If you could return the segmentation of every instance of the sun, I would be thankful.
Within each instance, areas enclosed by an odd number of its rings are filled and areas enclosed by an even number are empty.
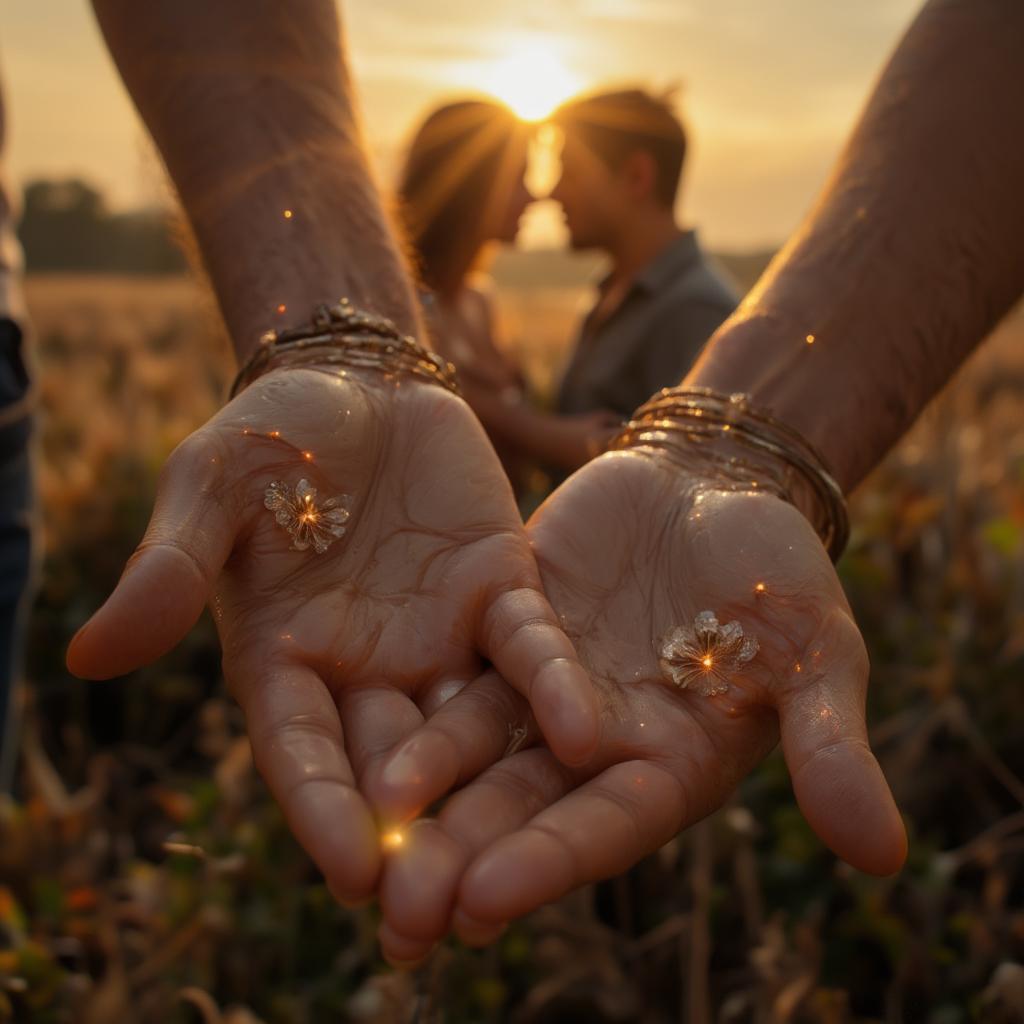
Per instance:
[[[581,82],[567,67],[551,46],[539,41],[531,41],[517,47],[489,66],[480,86],[505,103],[521,118],[528,121],[540,121],[549,116],[558,105],[580,90]]]

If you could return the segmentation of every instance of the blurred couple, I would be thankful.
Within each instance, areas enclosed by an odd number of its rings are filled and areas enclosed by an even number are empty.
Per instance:
[[[432,346],[456,365],[465,396],[489,434],[518,495],[523,496],[531,465],[571,472],[601,452],[615,429],[655,391],[678,382],[690,368],[704,343],[737,306],[736,294],[702,254],[695,231],[680,227],[675,212],[687,145],[686,132],[667,99],[635,89],[589,95],[566,103],[550,119],[562,138],[561,176],[550,197],[561,204],[573,249],[598,249],[608,256],[611,268],[598,287],[597,301],[583,320],[552,414],[531,403],[522,368],[498,338],[492,286],[484,273],[493,245],[514,243],[523,211],[534,200],[525,183],[529,147],[534,129],[497,102],[473,99],[447,104],[431,113],[413,136],[398,186],[399,213],[418,269]]]

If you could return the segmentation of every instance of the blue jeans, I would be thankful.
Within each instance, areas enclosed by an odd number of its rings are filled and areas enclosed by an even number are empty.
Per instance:
[[[12,780],[17,726],[14,714],[14,683],[18,676],[25,617],[28,609],[32,554],[31,518],[32,510],[32,479],[30,446],[32,422],[27,413],[7,422],[17,403],[23,400],[30,387],[22,349],[22,332],[12,320],[0,319],[0,793],[9,792]]]

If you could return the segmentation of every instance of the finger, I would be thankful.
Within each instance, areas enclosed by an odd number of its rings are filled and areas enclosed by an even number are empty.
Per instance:
[[[684,826],[700,819],[709,808],[707,801],[691,801],[683,784],[666,770],[647,761],[630,761],[614,765],[536,816],[521,829],[489,846],[470,865],[461,879],[455,912],[480,926],[508,922],[562,896],[582,884],[619,874],[666,842]]]
[[[232,689],[245,713],[255,763],[282,810],[294,835],[323,873],[331,891],[343,902],[356,903],[364,900],[372,893],[380,867],[379,837],[369,807],[355,788],[353,772],[345,752],[342,724],[332,696],[318,675],[305,665],[291,664],[265,667],[251,676],[236,667],[232,673]]]
[[[387,856],[379,890],[384,923],[378,936],[387,959],[406,962],[424,957],[450,928],[456,891],[463,871],[474,856],[495,841],[523,826],[535,815],[566,794],[574,784],[573,774],[544,749],[534,748],[505,759],[446,802],[437,820],[418,820],[406,832],[402,844]],[[460,937],[471,945],[487,944],[500,934],[501,924],[481,925],[464,917],[459,923]]]
[[[538,586],[526,586],[496,593],[486,605],[481,620],[478,641],[481,651],[487,656],[504,679],[528,700],[541,730],[552,752],[566,764],[581,764],[593,755],[599,740],[600,712],[597,694],[569,639],[565,634],[552,607],[540,591]]]
[[[361,783],[370,767],[385,758],[397,744],[423,725],[424,716],[415,703],[401,691],[388,687],[380,686],[343,691],[339,701],[339,709],[346,736],[346,751],[356,779]]]
[[[788,686],[782,690],[778,707],[782,744],[797,800],[810,825],[826,845],[856,868],[877,875],[892,874],[902,866],[907,852],[907,838],[901,818],[880,766],[869,748],[865,718],[865,700],[869,666],[862,639],[852,620],[840,610],[833,612],[800,667],[793,666]]]
[[[453,788],[475,777],[514,748],[521,749],[535,741],[537,730],[527,702],[494,672],[489,672],[464,688],[429,717],[424,724],[364,778],[364,791],[383,819],[394,822],[406,821]]]
[[[237,517],[227,505],[223,485],[222,461],[194,435],[173,451],[161,474],[155,505],[144,539],[130,559],[113,593],[73,639],[67,654],[68,669],[78,677],[104,679],[122,675],[167,653],[184,637],[200,617],[214,583],[230,553],[236,532]]]
[[[460,692],[472,680],[468,679],[441,679],[427,687],[423,692],[417,694],[416,699],[417,705],[424,716],[428,717]]]
[[[421,819],[412,823],[403,831],[401,845],[392,847],[385,858],[379,893],[382,921],[377,933],[381,951],[390,964],[406,967],[425,958],[445,933],[459,877],[467,859],[456,843],[435,820]]]

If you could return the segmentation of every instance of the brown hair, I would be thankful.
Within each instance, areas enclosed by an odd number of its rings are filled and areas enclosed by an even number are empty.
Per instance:
[[[687,148],[685,129],[672,107],[671,94],[659,97],[640,88],[594,94],[569,101],[557,110],[551,120],[565,132],[580,140],[612,170],[618,170],[629,155],[637,151],[650,154],[656,167],[655,194],[658,200],[670,207],[674,204]]]
[[[527,130],[507,107],[486,100],[465,100],[444,105],[431,113],[416,133],[409,148],[398,190],[399,214],[415,252],[414,256],[425,284],[436,289],[443,288],[472,259],[482,240],[475,231],[486,219],[495,191],[516,153],[516,142],[525,142]]]

